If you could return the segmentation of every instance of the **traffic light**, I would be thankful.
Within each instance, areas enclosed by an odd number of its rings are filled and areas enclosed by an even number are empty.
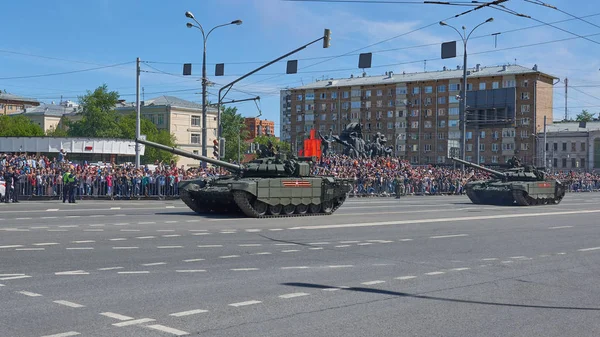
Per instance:
[[[325,29],[324,31],[323,48],[329,48],[330,44],[330,38],[331,40],[330,33],[330,29]]]
[[[219,141],[219,154],[222,156],[217,158],[221,159],[225,154],[225,138],[220,138]]]
[[[214,157],[218,159],[219,157],[219,143],[218,139],[214,139],[213,142],[213,153]]]

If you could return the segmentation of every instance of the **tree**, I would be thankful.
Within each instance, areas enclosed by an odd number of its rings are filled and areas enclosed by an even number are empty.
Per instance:
[[[69,136],[78,137],[116,138],[120,137],[121,131],[116,122],[117,118],[114,108],[119,98],[118,92],[114,91],[109,92],[106,83],[96,89],[92,92],[88,91],[86,95],[79,97],[82,119],[75,122],[69,123]]]
[[[595,114],[590,113],[586,110],[582,110],[582,112],[576,116],[576,121],[581,122],[589,122],[593,121],[594,117]]]
[[[267,146],[269,141],[271,141],[274,147],[279,149],[279,152],[283,153],[287,153],[291,152],[291,146],[288,142],[284,142],[273,136],[261,135],[254,138],[253,142],[262,145]]]
[[[233,107],[223,107],[221,116],[222,136],[226,140],[224,160],[229,161],[238,161],[238,149],[241,149],[240,157],[243,156],[244,149],[246,148],[245,141],[249,138],[249,133],[244,122],[244,118],[241,114],[237,113],[237,108]]]
[[[176,138],[166,130],[158,130],[156,126],[149,119],[142,117],[140,121],[140,133],[146,135],[148,141],[150,141],[172,147],[175,147]],[[141,164],[152,164],[156,161],[162,161],[169,164],[171,160],[177,160],[176,156],[172,153],[154,148],[146,145],[144,155],[140,157]],[[118,126],[121,133],[120,137],[130,139],[135,139],[136,129],[136,113],[132,113],[125,116],[119,117],[117,121]]]
[[[7,115],[2,115],[4,116],[0,116],[0,137],[35,137],[44,136],[44,131],[39,125],[35,124],[30,120],[26,117],[22,115],[11,116]]]

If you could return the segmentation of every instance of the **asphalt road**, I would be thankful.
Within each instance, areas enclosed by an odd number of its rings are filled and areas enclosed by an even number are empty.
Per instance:
[[[560,205],[528,207],[496,207],[471,204],[465,196],[349,199],[333,216],[286,218],[261,220],[241,218],[197,216],[179,201],[85,201],[72,205],[54,201],[0,205],[0,336],[175,336],[182,335],[215,336],[596,336],[600,335],[600,286],[598,282],[600,255],[600,193],[568,194]]]

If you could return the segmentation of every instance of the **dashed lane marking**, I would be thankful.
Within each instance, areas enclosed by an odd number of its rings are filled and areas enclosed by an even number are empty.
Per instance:
[[[434,236],[429,237],[432,239],[445,238],[462,237],[468,236],[468,234],[457,234],[453,235],[450,235]]]
[[[115,238],[111,239],[108,240],[112,241],[123,241],[128,239],[125,238]]]
[[[23,245],[6,245],[4,246],[0,246],[0,249],[5,248],[16,248],[23,247]]]
[[[329,242],[312,242],[314,243],[309,243],[309,245],[326,245],[331,243]]]
[[[224,259],[229,258],[233,258],[240,257],[240,255],[230,255],[226,256],[220,256],[218,257]]]
[[[171,220],[169,221],[165,221],[165,223],[177,223],[180,221],[175,220]]]
[[[128,247],[122,246],[124,247],[112,247],[112,249],[118,249],[116,250],[125,249],[137,249],[140,247],[130,246],[126,246]]]
[[[276,229],[267,229],[270,231],[282,231],[285,229],[274,228]]]
[[[93,227],[103,227],[106,225],[104,224],[91,224],[88,226]]]
[[[252,233],[253,232],[259,232],[263,230],[261,229],[247,229],[244,231]]]
[[[114,210],[119,210],[122,208],[120,207],[112,207],[109,209]]]
[[[169,237],[179,237],[182,235],[178,234],[170,234],[168,235],[163,235],[161,236],[166,238]]]
[[[366,285],[372,285],[384,283],[386,282],[382,280],[377,280],[375,281],[370,281],[361,283],[361,284]]]
[[[37,297],[42,296],[41,294],[25,291],[18,291],[18,293],[28,296],[33,297]]]
[[[46,335],[41,337],[68,337],[73,336],[80,335],[80,333],[75,331],[70,331],[68,332],[61,333],[50,335]]]
[[[0,280],[4,281],[5,280],[9,280],[25,278],[29,278],[32,276],[26,275],[22,275],[18,276],[13,276],[5,277],[1,277]]]
[[[122,229],[119,231],[124,232],[138,232],[141,230],[137,229]]]
[[[206,272],[206,270],[176,270],[176,272],[181,273],[191,273],[202,272]]]
[[[600,247],[592,247],[594,248],[590,248],[578,249],[578,251],[582,252],[589,251],[600,250]]]
[[[413,239],[401,239],[398,241],[404,242],[413,241]]]
[[[61,225],[57,227],[61,228],[76,228],[80,226],[78,225]]]
[[[277,297],[287,299],[298,297],[311,295],[308,293],[298,292],[300,293],[292,293],[280,295]]]
[[[195,262],[202,261],[206,260],[202,258],[199,258],[195,259],[188,259],[182,261],[184,262]]]
[[[113,225],[118,226],[122,226],[129,225],[129,223],[116,223]]]
[[[150,272],[148,271],[121,271],[116,273],[120,274],[147,274]]]
[[[449,270],[455,271],[459,271],[470,270],[470,268],[466,267],[463,267],[459,268],[454,268]]]
[[[358,243],[361,241],[339,241],[339,243],[344,244],[349,244]]]
[[[124,321],[127,320],[131,320],[134,318],[132,317],[110,312],[102,312],[104,313],[100,313],[100,315]]]
[[[98,268],[97,270],[103,271],[112,270],[122,269],[125,267],[116,266],[118,267],[110,267]]]
[[[414,276],[410,275],[412,276],[403,276],[394,278],[394,279],[401,280],[407,280],[416,278],[418,276]]]
[[[158,324],[154,324],[156,325],[149,325],[145,326],[145,327],[164,332],[173,334],[177,336],[180,336],[189,335],[189,333],[184,331],[173,328]]]
[[[425,273],[425,275],[438,275],[445,274],[445,272],[437,271],[438,272],[433,272]]]
[[[270,255],[273,253],[269,252],[260,252],[251,254],[252,255]]]
[[[234,268],[229,270],[233,271],[255,271],[260,269],[257,268]]]
[[[118,323],[114,323],[112,324],[113,326],[122,327],[133,325],[137,325],[150,322],[154,322],[155,320],[156,319],[146,318],[140,318],[142,319],[131,320],[123,322]]]
[[[261,244],[240,244],[237,246],[242,247],[258,247],[263,245]]]
[[[365,243],[358,243],[357,246],[362,246],[371,245],[374,243],[367,242]]]
[[[82,231],[86,232],[102,232],[105,230],[103,229],[86,229]]]
[[[89,275],[89,272],[86,272],[82,270],[76,270],[74,271],[56,272],[55,275]]]
[[[292,243],[280,243],[276,244],[273,245],[277,246],[295,246],[298,244]]]
[[[96,241],[94,240],[83,240],[79,241],[72,241],[72,243],[93,243]]]
[[[281,267],[280,269],[284,270],[293,269],[307,269],[310,267],[306,266],[292,266],[288,267]]]
[[[50,227],[47,226],[36,226],[32,227],[29,228],[33,229],[46,229]],[[57,218],[55,217],[45,217],[43,218],[41,219],[48,219]]]
[[[65,232],[69,230],[64,229],[49,229],[46,231],[51,232]]]
[[[223,247],[223,245],[199,245],[196,247],[201,248],[210,248]]]
[[[205,313],[209,311],[207,310],[199,309],[195,309],[193,310],[186,311],[170,314],[169,316],[179,317],[192,315],[196,314]]]
[[[139,239],[149,239],[156,238],[156,236],[142,236],[138,237],[135,238]]]
[[[165,262],[155,262],[157,263],[152,263],[140,264],[143,266],[149,266],[164,265],[167,263]]]
[[[164,208],[170,209],[175,208],[175,206],[167,206]]]
[[[44,248],[18,248],[14,250],[18,251],[42,251],[46,249]]]
[[[52,301],[55,303],[71,307],[76,308],[80,308],[85,306],[77,303],[76,303],[68,301],[62,300],[58,300],[56,301]]]
[[[212,233],[207,233],[201,232],[203,233],[192,233],[191,235],[199,236],[202,235],[209,235]]]
[[[183,248],[183,246],[157,246],[158,249],[168,249]]]
[[[138,224],[142,225],[147,224],[156,224],[156,222],[138,222]]]
[[[301,250],[282,250],[281,252],[285,253],[288,252],[297,252]]]
[[[60,209],[48,209],[45,211],[52,212],[57,211]]]
[[[355,267],[352,265],[330,265],[326,267],[330,268],[344,268]]]
[[[567,228],[571,228],[574,226],[555,226],[553,227],[549,227],[549,229],[562,229]]]
[[[250,301],[241,302],[229,304],[229,306],[238,307],[244,306],[257,304],[262,303],[262,301],[252,300]]]
[[[349,247],[352,245],[338,245],[334,246],[336,248],[340,248]]]
[[[15,220],[30,220],[33,218],[29,217],[22,217],[18,218],[15,218]]]
[[[321,247],[312,247],[314,248],[309,248],[309,250],[322,250],[325,248]]]
[[[70,250],[92,250],[95,248],[91,247],[68,247],[65,249]]]

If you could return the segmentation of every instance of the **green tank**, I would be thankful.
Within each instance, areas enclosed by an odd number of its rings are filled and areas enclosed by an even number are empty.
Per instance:
[[[330,176],[316,176],[311,174],[311,165],[315,159],[311,157],[298,157],[281,154],[259,158],[244,165],[238,165],[190,153],[186,151],[145,140],[136,139],[137,142],[186,157],[206,162],[226,169],[232,173],[230,175],[181,181],[178,186],[181,200],[190,208],[199,214],[226,213],[241,213],[249,217],[256,218],[327,215],[334,213],[345,201],[353,186],[353,179],[341,179]]]
[[[466,194],[473,203],[477,204],[500,205],[514,205],[527,206],[551,204],[559,204],[565,195],[565,187],[563,183],[556,179],[552,179],[547,177],[545,172],[539,170],[532,166],[523,166],[514,158],[509,161],[510,168],[503,172],[496,171],[482,166],[453,157],[449,159],[463,164],[492,174],[492,179],[488,180],[481,180],[468,182],[465,186]]]

